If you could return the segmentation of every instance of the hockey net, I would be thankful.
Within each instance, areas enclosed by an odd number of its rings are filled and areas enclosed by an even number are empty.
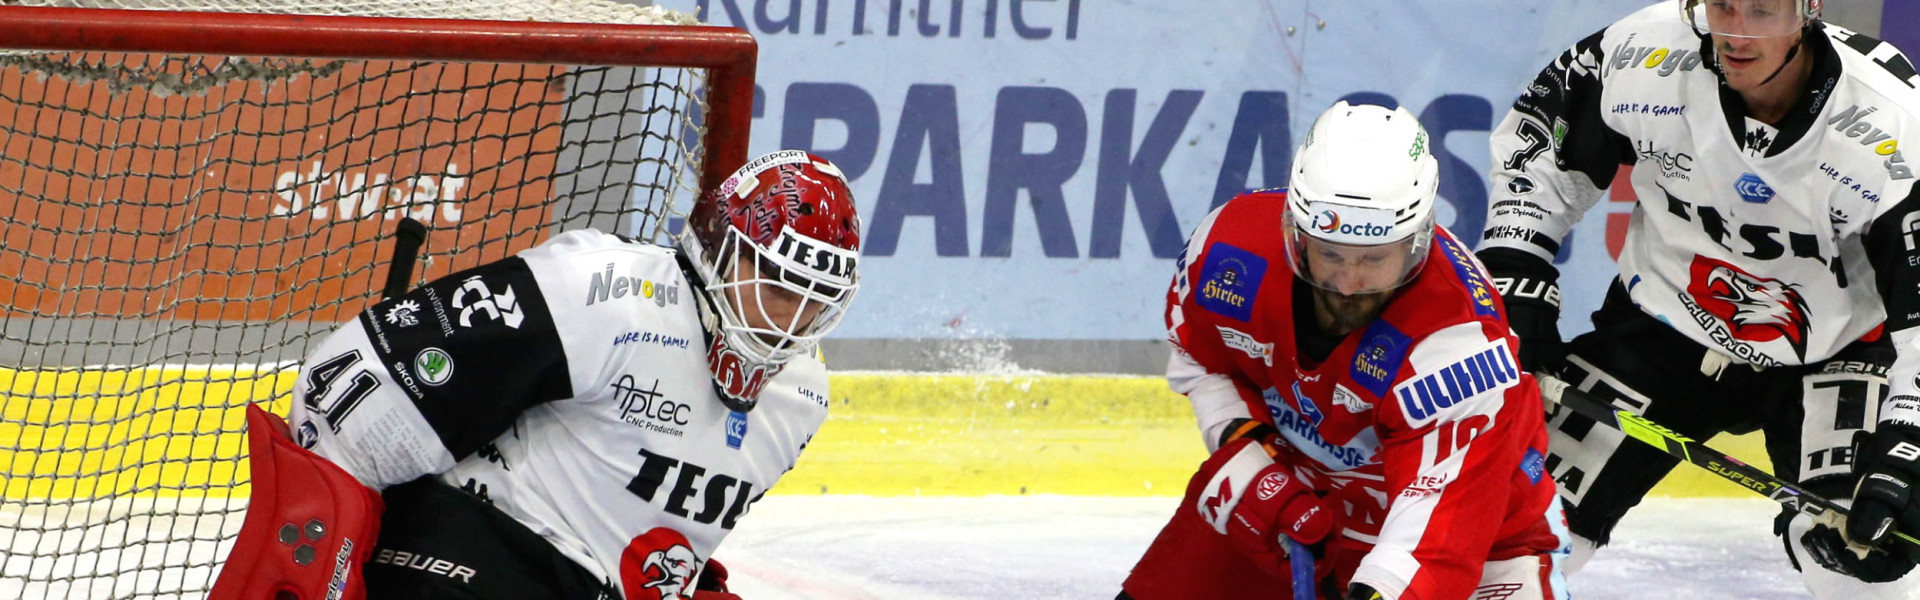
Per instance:
[[[0,0],[0,378],[0,598],[204,597],[244,517],[248,486],[243,407],[257,402],[284,416],[307,346],[378,298],[397,223],[411,217],[428,229],[413,283],[505,257],[562,230],[589,227],[660,241],[699,194],[745,160],[755,49],[744,31],[699,26],[683,14],[594,0],[252,0],[89,0],[36,7]]]

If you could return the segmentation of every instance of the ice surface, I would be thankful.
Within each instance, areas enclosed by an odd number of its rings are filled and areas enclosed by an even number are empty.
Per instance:
[[[840,496],[772,496],[757,504],[717,554],[732,572],[732,589],[748,600],[810,600],[1111,599],[1128,570],[1175,508],[1174,498],[1003,497],[975,498],[887,498]],[[1614,544],[1604,549],[1570,583],[1575,598],[1683,597],[1689,600],[1809,598],[1770,530],[1777,505],[1762,499],[1652,499],[1631,513],[1616,532]]]
[[[772,496],[755,505],[717,554],[732,572],[733,589],[748,600],[1023,600],[1112,598],[1134,561],[1174,510],[1176,499],[1045,496],[967,498],[935,497]],[[1616,540],[1571,581],[1575,598],[1684,598],[1688,600],[1809,598],[1769,530],[1776,505],[1761,499],[1654,499],[1637,508],[1617,530]],[[16,553],[36,548],[62,557],[19,564],[26,572],[0,574],[0,598],[121,598],[133,593],[196,588],[181,577],[205,585],[209,556],[166,556],[139,544],[123,552],[101,547],[95,536],[36,537],[29,530],[45,525],[16,517],[0,520],[0,535]],[[113,520],[105,534],[117,540],[129,529],[155,540],[192,537],[209,544],[231,534],[238,518],[219,531],[197,531],[176,520],[144,517],[128,521]],[[56,583],[22,586],[22,577],[45,580],[51,574]]]

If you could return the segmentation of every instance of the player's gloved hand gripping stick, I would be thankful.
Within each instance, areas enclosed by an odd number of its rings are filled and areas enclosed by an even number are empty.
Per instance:
[[[1630,437],[1655,447],[1807,515],[1835,529],[1843,528],[1849,511],[1831,500],[1812,493],[1756,467],[1741,462],[1696,441],[1577,389],[1550,375],[1537,375],[1545,402],[1567,407],[1601,424],[1618,430]],[[1895,530],[1886,539],[1907,553],[1920,552],[1920,540],[1911,533]]]
[[[1210,480],[1200,506],[1202,517],[1244,550],[1251,559],[1261,562],[1284,554],[1289,567],[1293,600],[1317,599],[1315,562],[1312,547],[1334,531],[1332,513],[1308,486],[1291,473],[1291,467],[1276,461],[1276,448],[1284,444],[1273,426],[1247,418],[1231,422],[1223,433],[1220,449],[1201,469]]]

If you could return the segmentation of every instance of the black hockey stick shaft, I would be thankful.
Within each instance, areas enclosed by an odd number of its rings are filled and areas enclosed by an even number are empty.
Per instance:
[[[393,298],[404,294],[408,291],[419,250],[425,241],[426,229],[422,223],[410,217],[405,217],[398,223],[383,293],[383,298]]]
[[[1816,518],[1847,517],[1847,509],[1828,499],[1803,489],[1766,471],[1734,459],[1702,443],[1670,430],[1639,415],[1621,409],[1552,377],[1540,377],[1542,393],[1547,399],[1656,448],[1775,501],[1789,508]],[[1907,543],[1920,545],[1920,539],[1896,530],[1893,534]],[[1838,519],[1831,519],[1837,527]]]

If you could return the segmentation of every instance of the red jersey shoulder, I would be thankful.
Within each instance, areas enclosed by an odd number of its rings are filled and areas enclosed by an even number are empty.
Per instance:
[[[1492,331],[1491,335],[1502,335],[1507,330],[1496,295],[1484,270],[1460,242],[1446,228],[1437,228],[1432,241],[1434,245],[1420,274],[1392,300],[1382,314],[1362,333],[1349,373],[1353,380],[1377,398],[1385,398],[1404,372],[1413,347],[1433,332],[1463,323],[1479,322]]]
[[[1278,281],[1290,281],[1291,272],[1286,263],[1281,237],[1281,221],[1286,201],[1285,190],[1262,190],[1238,196],[1220,207],[1208,220],[1204,230],[1196,233],[1199,238],[1188,250],[1200,252],[1185,268],[1190,271],[1190,291],[1194,304],[1210,313],[1236,321],[1250,323],[1254,320],[1255,308],[1269,275]],[[1285,294],[1284,286],[1275,286],[1273,293]]]
[[[1427,333],[1469,321],[1480,321],[1501,326],[1505,321],[1499,299],[1491,284],[1491,279],[1466,247],[1446,229],[1437,227],[1432,243],[1433,247],[1421,272],[1384,311],[1382,318],[1418,328],[1407,331],[1417,339]]]

